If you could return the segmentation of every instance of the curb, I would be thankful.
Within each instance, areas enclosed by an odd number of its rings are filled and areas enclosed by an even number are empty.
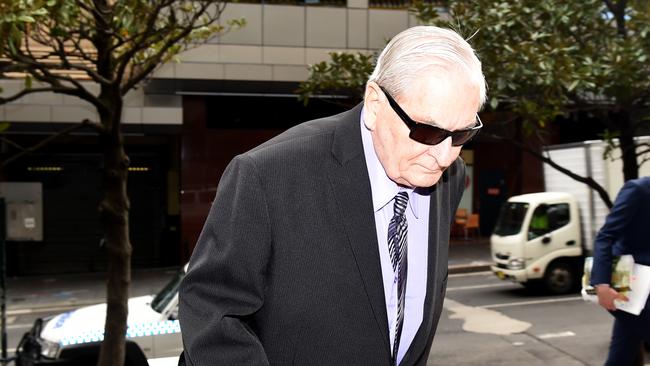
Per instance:
[[[470,273],[477,272],[490,271],[491,263],[481,262],[483,263],[476,263],[453,265],[448,266],[448,273],[451,274]]]
[[[26,304],[28,306],[14,307],[8,307],[6,311],[7,316],[15,316],[46,312],[62,312],[88,306],[97,305],[105,302],[105,298],[100,300],[94,300],[75,302],[60,302],[56,303],[32,305]]]

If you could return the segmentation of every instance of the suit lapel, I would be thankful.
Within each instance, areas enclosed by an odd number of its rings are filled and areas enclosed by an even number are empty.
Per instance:
[[[384,340],[385,351],[390,355],[386,307],[382,279],[382,273],[377,241],[370,183],[361,140],[360,121],[361,104],[342,116],[342,120],[335,131],[332,149],[332,153],[336,161],[331,169],[330,182],[340,209],[340,217],[359,271],[379,330]]]

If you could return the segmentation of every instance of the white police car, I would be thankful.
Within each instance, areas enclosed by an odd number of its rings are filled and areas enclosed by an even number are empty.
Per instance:
[[[74,309],[47,319],[38,319],[30,331],[25,334],[17,349],[17,365],[29,365],[50,364],[57,359],[62,365],[73,364],[83,364],[97,358],[100,343],[103,339],[104,326],[106,313],[106,303]],[[188,266],[185,266],[158,294],[131,298],[128,303],[129,311],[127,322],[127,365],[139,365],[142,358],[168,360],[173,357],[178,357],[182,350],[182,344],[179,321],[177,320],[178,308],[178,288]]]

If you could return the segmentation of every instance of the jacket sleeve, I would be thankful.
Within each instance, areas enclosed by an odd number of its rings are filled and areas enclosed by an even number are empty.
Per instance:
[[[590,282],[592,285],[603,284],[609,284],[611,281],[611,273],[613,257],[613,245],[624,236],[631,218],[635,216],[639,208],[639,200],[635,198],[638,187],[635,181],[631,180],[626,182],[619,192],[612,208],[606,219],[605,223],[598,233],[595,240],[593,257],[592,272]]]
[[[189,366],[228,365],[268,365],[268,359],[253,326],[252,317],[262,306],[264,302],[265,274],[271,251],[271,235],[269,214],[261,182],[252,160],[245,156],[238,156],[229,164],[220,181],[216,196],[189,264],[188,272],[181,285],[179,295],[179,315],[186,361]]]

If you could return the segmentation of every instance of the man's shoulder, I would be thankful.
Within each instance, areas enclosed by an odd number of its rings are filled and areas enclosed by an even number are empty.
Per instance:
[[[645,189],[650,189],[650,176],[645,176],[647,177],[642,177],[636,180],[635,180],[637,184],[641,186],[647,188]]]
[[[643,192],[647,195],[650,195],[650,177],[640,177],[642,178],[632,179],[625,182],[621,190],[621,194],[625,192],[629,195],[632,194],[636,195],[635,191],[639,193]]]

